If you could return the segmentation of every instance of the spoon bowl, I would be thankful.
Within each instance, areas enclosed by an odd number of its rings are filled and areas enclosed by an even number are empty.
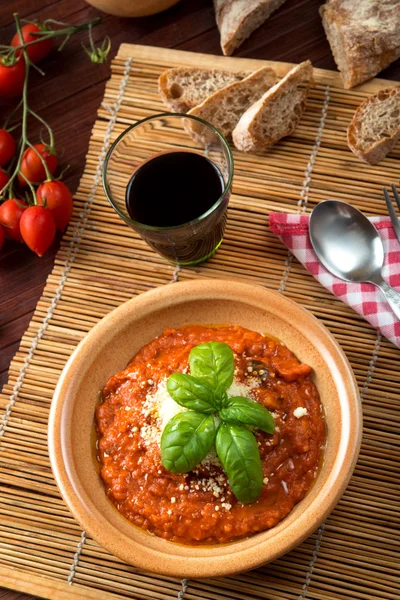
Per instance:
[[[396,316],[400,319],[400,295],[383,280],[381,271],[384,263],[384,250],[382,241],[375,227],[363,213],[348,203],[332,200],[327,200],[317,205],[313,210],[310,217],[309,227],[310,239],[315,252],[323,265],[334,275],[346,281],[359,283],[368,282],[375,284],[382,291]]]

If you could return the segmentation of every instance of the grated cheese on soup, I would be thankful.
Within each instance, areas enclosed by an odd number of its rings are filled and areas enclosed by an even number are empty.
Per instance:
[[[231,386],[226,390],[228,397],[233,397],[238,396],[245,397],[249,397],[252,399],[251,393],[252,389],[259,386],[259,381],[255,378],[249,378],[246,383],[239,382],[234,380]]]

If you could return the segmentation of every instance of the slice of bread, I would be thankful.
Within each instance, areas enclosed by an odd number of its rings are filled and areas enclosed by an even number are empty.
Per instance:
[[[305,104],[312,78],[313,69],[310,61],[305,61],[291,70],[283,79],[271,88],[254,104],[243,114],[232,135],[236,148],[243,151],[258,151],[273,145],[282,138],[291,134],[300,120],[305,108]]]
[[[373,77],[400,56],[400,5],[399,0],[329,0],[319,9],[326,35],[331,47],[334,58],[342,77],[345,88],[351,88]]]
[[[356,111],[347,132],[347,139],[349,147],[355,155],[369,164],[374,165],[380,162],[393,148],[400,137],[400,85],[380,91],[375,95],[370,97],[361,104]]]
[[[159,79],[159,92],[163,101],[170,111],[185,113],[202,102],[209,96],[218,90],[234,82],[240,81],[248,75],[248,72],[233,72],[216,69],[206,69],[190,67],[180,67],[169,69],[162,74]]]
[[[237,47],[238,47],[277,9],[287,0],[214,0],[214,4],[217,24],[220,32],[222,50],[224,55],[231,55]]]
[[[276,83],[276,74],[274,70],[268,67],[262,67],[241,81],[233,83],[221,89],[213,94],[199,105],[190,110],[188,114],[199,117],[209,122],[225,136],[230,135],[240,119],[242,114],[272,86]],[[205,144],[211,140],[205,127],[199,123],[187,120],[188,131],[194,135],[195,139]]]

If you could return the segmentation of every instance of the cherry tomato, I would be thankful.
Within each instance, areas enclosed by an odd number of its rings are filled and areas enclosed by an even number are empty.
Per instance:
[[[13,66],[6,66],[0,58],[0,96],[3,97],[12,98],[21,95],[23,90],[25,74],[25,62],[21,56]]]
[[[10,178],[8,174],[2,169],[0,169],[0,193],[9,180]]]
[[[4,243],[5,237],[5,232],[3,227],[1,225],[0,228],[0,252],[2,248]]]
[[[39,155],[34,149],[29,147],[24,152],[21,164],[20,173],[18,174],[18,178],[21,185],[28,185],[21,173],[31,182],[36,183],[44,181],[46,178],[46,174],[45,169]],[[51,174],[52,172],[53,174],[57,166],[57,159],[56,155],[51,153],[50,149],[43,144],[35,144],[34,146],[44,159]]]
[[[15,153],[16,145],[15,141],[12,135],[8,131],[4,129],[0,129],[0,166],[4,165],[13,157]]]
[[[35,205],[29,207],[24,211],[20,221],[20,229],[23,239],[29,248],[41,258],[51,245],[55,237],[56,227],[54,219],[51,211],[44,207]]]
[[[22,215],[25,210],[26,204],[24,201],[15,199],[9,199],[2,203],[0,207],[0,224],[5,228],[6,236],[11,239],[22,242],[23,241],[20,229],[20,220]]]
[[[73,200],[72,195],[67,186],[60,181],[49,181],[41,184],[38,188],[36,193],[36,197],[39,205],[47,207],[52,213],[57,227],[60,231],[64,231],[71,219],[73,207]]]
[[[52,48],[52,40],[48,39],[27,47],[26,49],[30,59],[33,63],[37,63],[46,57],[50,52]],[[22,27],[21,31],[24,42],[29,43],[37,40],[39,37],[30,34],[45,31],[40,25],[33,23],[29,23]],[[11,46],[16,47],[22,45],[21,38],[17,32],[12,39]]]

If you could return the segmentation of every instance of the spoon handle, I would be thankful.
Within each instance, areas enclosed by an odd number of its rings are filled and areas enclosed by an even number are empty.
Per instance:
[[[382,280],[383,281],[376,284],[380,289],[383,293],[392,310],[398,319],[400,320],[400,293],[395,290],[388,284]]]

